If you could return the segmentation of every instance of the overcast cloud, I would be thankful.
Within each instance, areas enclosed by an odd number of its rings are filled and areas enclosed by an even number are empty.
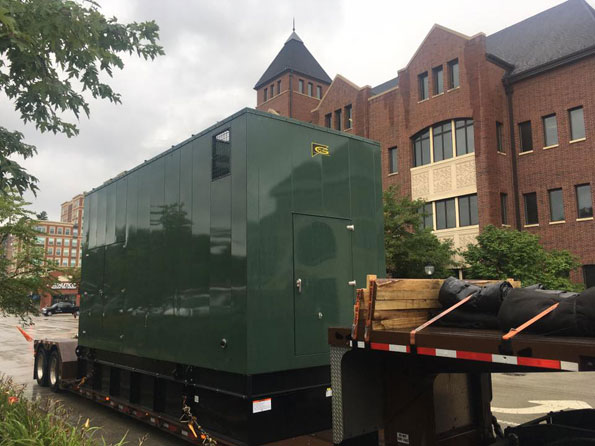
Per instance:
[[[6,96],[0,96],[0,123],[8,129],[23,131],[28,142],[37,146],[39,154],[24,163],[30,172],[40,179],[38,197],[29,197],[34,211],[46,210],[52,220],[59,219],[60,204],[81,192],[89,190],[121,172],[137,165],[246,106],[255,107],[256,95],[252,88],[281,48],[291,32],[292,16],[296,18],[296,30],[308,48],[331,77],[341,74],[359,85],[376,85],[396,76],[397,70],[405,66],[433,24],[437,23],[468,35],[484,32],[488,35],[557,4],[560,0],[542,0],[485,2],[474,0],[428,1],[401,1],[251,0],[247,1],[149,0],[99,0],[104,14],[124,22],[154,19],[160,26],[161,42],[167,54],[152,62],[125,56],[125,69],[116,73],[110,83],[122,96],[122,105],[91,100],[91,119],[80,118],[80,136],[69,139],[59,135],[39,134],[32,125],[23,126]]]

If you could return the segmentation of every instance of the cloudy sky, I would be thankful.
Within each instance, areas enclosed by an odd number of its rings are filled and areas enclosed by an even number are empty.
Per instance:
[[[256,95],[252,87],[276,55],[291,32],[292,17],[296,19],[296,31],[331,78],[340,73],[359,85],[376,85],[396,76],[398,70],[406,64],[435,22],[468,35],[483,32],[488,35],[560,3],[560,0],[501,0],[494,2],[471,0],[430,1],[376,0],[233,0],[98,0],[105,16],[115,16],[122,22],[156,20],[160,27],[161,42],[167,54],[152,62],[126,57],[124,70],[115,73],[111,84],[122,96],[122,105],[91,101],[91,118],[79,120],[80,135],[73,138],[38,133],[33,126],[21,124],[10,102],[0,94],[0,124],[9,129],[23,131],[27,141],[38,147],[39,154],[23,164],[40,180],[38,197],[29,197],[34,211],[46,210],[51,219],[59,219],[60,204],[80,192],[89,190],[122,171],[129,169],[246,106],[255,107]]]

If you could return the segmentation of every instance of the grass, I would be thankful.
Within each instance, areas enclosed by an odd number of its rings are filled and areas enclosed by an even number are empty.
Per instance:
[[[33,401],[28,400],[23,397],[24,386],[17,386],[10,377],[0,376],[0,446],[95,446],[99,445],[108,446],[104,439],[98,435],[99,427],[90,427],[88,418],[84,423],[81,417],[72,424],[72,413],[57,401],[50,399],[40,399]],[[125,437],[117,443],[110,444],[110,446],[122,446],[126,444]],[[144,440],[140,440],[139,445],[142,445]]]

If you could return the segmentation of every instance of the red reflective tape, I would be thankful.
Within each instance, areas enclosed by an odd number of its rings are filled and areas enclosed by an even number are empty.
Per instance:
[[[178,430],[177,427],[178,426],[172,425],[170,424],[168,427],[169,430],[173,432],[176,432]]]
[[[554,369],[561,369],[561,365],[559,360],[554,360],[534,358],[522,357],[518,357],[518,366],[525,366],[545,368]]]
[[[389,344],[371,342],[370,345],[371,349],[376,350],[389,351]]]
[[[488,362],[492,362],[492,354],[487,353],[483,353],[464,351],[456,351],[456,355],[457,359],[462,359],[479,361]]]
[[[417,353],[423,355],[435,356],[436,354],[436,349],[434,348],[422,347],[418,347],[417,349]]]

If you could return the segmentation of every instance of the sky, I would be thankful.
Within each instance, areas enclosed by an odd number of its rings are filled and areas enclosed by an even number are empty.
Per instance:
[[[291,31],[292,21],[295,16],[296,32],[330,77],[341,74],[360,86],[377,85],[396,76],[398,70],[406,65],[435,22],[469,36],[482,32],[488,35],[558,4],[561,0],[501,0],[494,2],[471,0],[430,1],[374,0],[233,0],[98,0],[104,15],[117,18],[121,22],[155,20],[160,28],[160,43],[167,54],[153,61],[124,56],[125,69],[115,71],[112,79],[105,78],[122,97],[122,105],[90,99],[91,112],[90,119],[70,117],[79,126],[80,134],[72,138],[51,134],[40,134],[33,125],[23,125],[11,102],[0,92],[0,125],[24,133],[26,142],[37,146],[38,155],[21,163],[40,180],[37,197],[29,194],[30,208],[36,212],[45,210],[51,220],[60,220],[60,204],[141,163],[245,107],[256,107],[256,95],[253,86],[280,50]]]

